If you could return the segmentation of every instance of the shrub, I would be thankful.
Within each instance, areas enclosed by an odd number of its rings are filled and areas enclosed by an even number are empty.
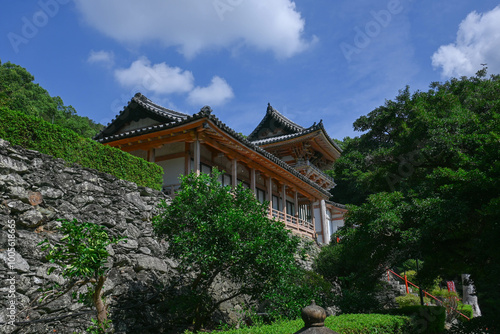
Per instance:
[[[97,311],[97,320],[93,319],[94,324],[90,327],[97,333],[104,333],[110,322],[107,317],[107,307],[102,297],[105,281],[110,268],[105,266],[109,254],[107,247],[120,241],[122,237],[111,238],[101,225],[86,222],[80,223],[76,219],[72,221],[62,220],[59,230],[64,236],[56,242],[52,242],[46,239],[38,244],[43,251],[48,251],[46,257],[50,262],[57,265],[49,268],[47,275],[58,268],[56,266],[62,267],[61,276],[68,279],[68,283],[56,293],[55,297],[49,294],[42,299],[50,297],[49,301],[53,301],[61,295],[81,287],[87,286],[87,293],[72,292],[78,301],[85,304],[90,303],[94,305]]]
[[[466,316],[470,319],[472,319],[474,314],[473,315],[473,310],[472,305],[469,305],[460,303],[458,309],[458,311],[465,315]],[[465,322],[463,321],[468,321],[467,319],[460,315],[456,318],[459,320]]]
[[[446,289],[443,289],[439,287],[433,290],[432,290],[431,294],[441,300],[444,300],[448,298],[458,298],[458,296],[457,292],[451,292]]]
[[[400,275],[401,277],[405,277],[404,276],[406,272],[407,280],[413,283],[416,283],[416,279],[417,273],[415,270],[409,270],[405,272],[401,272]]]
[[[301,309],[311,303],[311,300],[315,300],[318,305],[334,305],[333,299],[332,286],[319,274],[309,271],[299,269],[291,272],[285,277],[281,277],[278,283],[274,286],[266,287],[259,299],[262,311],[268,314],[269,318],[273,320],[281,318],[295,319],[300,317]]]
[[[498,320],[486,319],[483,317],[478,317],[464,322],[460,321],[454,324],[445,332],[451,334],[459,334],[482,333],[486,334],[489,333],[499,333],[495,330],[499,328]]]
[[[412,294],[404,294],[406,295],[396,297],[396,301],[400,308],[408,306],[416,306],[420,305],[420,297],[416,295]],[[424,297],[424,302],[425,304],[429,304],[431,302],[429,298],[428,297]]]
[[[445,327],[446,313],[446,308],[439,306],[407,306],[402,308],[397,309],[393,309],[386,311],[388,313],[392,315],[397,315],[410,316],[414,318],[414,330],[418,333],[439,333],[443,332]]]
[[[4,107],[0,107],[0,137],[8,141],[13,145],[17,145],[59,158],[71,163],[76,163],[84,167],[95,169],[138,184],[138,185],[160,190],[162,185],[163,177],[163,169],[159,166],[129,154],[118,149],[103,145],[92,140],[81,137],[72,131],[49,123],[40,118],[23,114],[19,112],[10,110]]]
[[[406,316],[399,316],[383,314],[345,314],[340,316],[328,317],[325,321],[325,325],[329,328],[343,334],[366,334],[377,333],[406,334],[412,332],[413,326],[411,318]]]

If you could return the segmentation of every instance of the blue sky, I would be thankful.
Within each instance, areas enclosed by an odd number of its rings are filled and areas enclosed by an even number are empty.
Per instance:
[[[360,135],[352,130],[352,122],[396,96],[399,90],[409,85],[411,90],[426,90],[431,82],[445,80],[452,76],[472,75],[486,62],[490,73],[500,73],[500,5],[498,1],[471,0],[352,0],[348,1],[314,0],[57,0],[24,1],[4,0],[0,17],[0,58],[2,62],[10,61],[27,68],[50,94],[61,96],[66,104],[75,106],[79,114],[104,124],[110,121],[138,90],[155,102],[175,110],[191,114],[198,112],[203,105],[210,105],[216,116],[238,132],[249,134],[264,115],[268,103],[295,122],[306,127],[321,119],[332,138]]]

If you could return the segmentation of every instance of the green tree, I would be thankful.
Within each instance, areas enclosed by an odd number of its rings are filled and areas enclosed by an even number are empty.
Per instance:
[[[104,265],[107,261],[109,254],[106,246],[116,243],[123,238],[110,238],[102,226],[92,223],[83,223],[73,220],[72,222],[66,221],[62,221],[60,231],[64,235],[57,243],[53,244],[47,239],[40,243],[43,251],[49,251],[46,257],[50,262],[62,267],[61,275],[69,281],[67,287],[62,287],[57,292],[57,298],[74,290],[79,287],[88,286],[87,293],[77,296],[75,291],[74,296],[78,298],[80,302],[93,304],[97,311],[97,321],[98,327],[97,332],[104,332],[108,324],[107,313],[107,309],[102,297],[102,289],[106,280],[106,274],[108,269]],[[49,274],[59,267],[49,267]],[[54,299],[49,299],[49,302]]]
[[[474,77],[455,79],[442,83],[432,83],[430,91],[411,94],[408,87],[400,92],[394,101],[386,101],[385,105],[358,119],[354,124],[355,129],[366,133],[346,142],[344,156],[339,159],[334,172],[338,183],[347,183],[334,191],[334,197],[347,199],[354,191],[361,190],[352,202],[345,225],[356,228],[340,232],[343,246],[352,250],[340,253],[339,262],[355,259],[362,263],[363,269],[379,275],[387,268],[409,259],[422,259],[425,263],[418,277],[430,284],[435,277],[454,277],[462,273],[469,273],[476,286],[483,315],[491,320],[500,313],[500,288],[498,281],[500,270],[500,198],[499,194],[500,184],[500,76],[494,75],[487,79],[485,68]],[[361,275],[354,269],[352,275]]]
[[[195,325],[195,330],[199,330],[221,303],[242,295],[247,295],[256,298],[266,289],[277,285],[296,265],[294,256],[298,250],[299,239],[286,230],[283,224],[267,218],[267,204],[262,204],[255,199],[254,195],[240,184],[236,188],[222,187],[218,180],[219,173],[215,168],[212,175],[202,174],[198,176],[193,173],[181,178],[181,189],[170,205],[163,201],[161,214],[154,219],[155,232],[169,243],[166,255],[178,260],[181,273],[191,273],[188,287]],[[232,284],[222,297],[217,298],[214,289],[214,281],[219,278]]]
[[[74,131],[78,134],[88,138],[92,137],[102,129],[103,125],[95,123],[91,119],[77,115],[76,110],[71,106],[65,106],[62,99],[58,96],[52,98],[47,91],[39,85],[34,83],[35,78],[24,68],[18,65],[7,62],[2,64],[0,61],[0,107],[4,106],[11,110],[19,111],[34,116],[38,116],[51,123],[65,127]]]

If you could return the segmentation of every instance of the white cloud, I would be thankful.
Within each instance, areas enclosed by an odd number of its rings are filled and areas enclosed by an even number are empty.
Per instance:
[[[121,69],[116,69],[114,73],[116,80],[123,86],[129,88],[135,88],[140,91],[148,91],[160,94],[183,93],[190,92],[193,88],[194,77],[190,71],[183,70],[178,67],[171,67],[164,63],[152,64],[146,57],[142,57],[133,62],[129,68]]]
[[[151,0],[144,2],[133,0],[76,0],[77,7],[88,24],[105,34],[122,42],[136,44],[158,41],[167,47],[178,47],[181,53],[188,57],[192,57],[206,48],[234,47],[242,44],[262,50],[270,50],[278,57],[289,57],[307,48],[315,39],[309,42],[304,39],[303,33],[305,22],[292,0],[268,0],[264,1],[234,0]]]
[[[215,106],[223,104],[229,100],[234,96],[232,89],[225,80],[217,76],[213,76],[212,80],[210,85],[206,87],[197,87],[190,92],[188,99],[189,103],[194,104],[198,104]]]
[[[188,102],[192,104],[212,105],[213,106],[221,105],[231,99],[234,95],[233,91],[229,84],[222,78],[218,76],[213,77],[209,86],[205,87],[194,87],[194,76],[190,71],[184,70],[178,67],[171,67],[165,63],[152,64],[146,57],[140,57],[127,68],[116,69],[113,74],[120,85],[133,91],[140,91],[146,93],[152,92],[156,95],[155,100],[159,101],[166,95],[176,93],[186,93]]]
[[[114,54],[113,52],[103,51],[105,50],[97,51],[91,50],[88,58],[87,61],[88,62],[92,64],[98,63],[107,67],[112,67],[114,64]]]
[[[483,14],[479,14],[475,11],[470,13],[460,24],[455,43],[441,46],[432,56],[432,65],[436,68],[441,67],[443,77],[449,77],[470,76],[482,68],[481,64],[487,64],[489,73],[499,73],[500,71],[500,38],[500,5],[492,10]]]

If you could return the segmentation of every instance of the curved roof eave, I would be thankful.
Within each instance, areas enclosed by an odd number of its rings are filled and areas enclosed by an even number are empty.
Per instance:
[[[256,135],[268,120],[269,118],[273,119],[290,131],[295,132],[305,131],[305,128],[295,123],[280,113],[275,109],[268,103],[268,108],[267,106],[266,114],[259,124],[257,126],[247,138],[251,138]]]
[[[297,133],[268,138],[254,141],[252,141],[253,144],[261,146],[288,140],[300,137],[311,133],[318,130],[321,130],[323,134],[328,141],[339,153],[343,152],[341,148],[331,139],[324,128],[323,124],[321,119],[320,123],[316,124],[302,131]]]

